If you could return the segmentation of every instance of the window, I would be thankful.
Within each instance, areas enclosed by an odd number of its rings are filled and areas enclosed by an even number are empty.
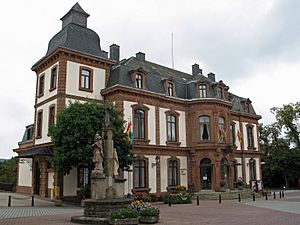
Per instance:
[[[55,106],[50,106],[49,111],[49,115],[48,128],[48,132],[51,126],[52,127],[55,123]]]
[[[140,74],[136,74],[135,83],[136,88],[142,89],[143,88],[143,84],[142,75]]]
[[[217,96],[218,98],[223,99],[223,91],[221,87],[218,87],[217,91],[218,89]]]
[[[134,109],[134,119],[133,128],[134,138],[137,139],[145,139],[145,113],[144,111],[140,109],[136,109],[135,111]]]
[[[221,142],[225,141],[225,119],[223,117],[219,117],[218,122],[218,127],[219,125],[218,129],[219,127],[217,134],[217,139],[219,143],[223,143]]]
[[[256,162],[252,157],[249,161],[249,167],[250,181],[255,180],[256,180]]]
[[[174,96],[174,87],[173,83],[168,83],[167,90],[167,94],[170,96]]]
[[[80,77],[79,82],[80,87],[79,88],[80,90],[92,92],[93,76],[92,70],[88,68],[84,67],[80,67]]]
[[[87,167],[79,166],[78,165],[77,172],[77,187],[84,187],[88,185],[89,183],[89,171]]]
[[[249,126],[247,128],[247,134],[248,148],[254,148],[253,132],[253,128]]]
[[[233,123],[232,125],[231,123],[230,130],[230,141],[233,146],[235,145],[235,123]]]
[[[43,115],[43,111],[39,111],[37,117],[37,131],[36,138],[41,138],[42,136],[42,129]]]
[[[50,91],[54,90],[56,87],[57,73],[57,68],[55,65],[54,69],[53,67],[51,71],[50,86]]]
[[[168,163],[168,186],[175,186],[179,184],[180,183],[179,180],[179,164],[178,166],[179,162],[176,160],[169,160]]]
[[[210,117],[208,116],[200,116],[199,120],[200,122],[200,140],[203,141],[210,140]]]
[[[134,163],[133,167],[134,167],[133,173],[134,179],[134,188],[146,188],[146,160],[136,160]]]
[[[173,142],[177,141],[176,138],[176,117],[173,115],[167,115],[167,140],[171,142]]]
[[[44,90],[45,82],[45,78],[44,74],[40,76],[39,80],[39,84],[38,95],[39,97],[44,95]]]
[[[248,113],[250,113],[250,104],[249,103],[245,103],[245,111]]]
[[[207,86],[205,84],[201,84],[200,86],[199,84],[199,97],[202,98],[206,98],[207,96]]]

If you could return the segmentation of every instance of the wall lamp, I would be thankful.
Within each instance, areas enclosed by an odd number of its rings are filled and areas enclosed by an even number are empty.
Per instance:
[[[154,162],[152,162],[152,168],[158,164],[159,164],[160,160],[160,156],[157,155],[155,158]]]

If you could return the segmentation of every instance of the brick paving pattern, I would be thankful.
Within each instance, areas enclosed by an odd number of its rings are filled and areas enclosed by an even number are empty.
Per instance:
[[[159,225],[254,225],[300,225],[300,215],[296,209],[300,210],[300,192],[295,193],[287,193],[285,199],[264,201],[262,198],[253,202],[249,200],[239,203],[236,201],[222,201],[222,205],[215,201],[200,201],[199,207],[195,203],[187,205],[173,205],[170,207],[167,205],[159,205],[161,212]],[[60,208],[50,207],[23,207],[23,209],[34,210],[40,211],[38,216],[34,216],[10,219],[1,219],[0,224],[7,225],[15,225],[19,224],[26,225],[67,225],[74,224],[70,222],[71,216],[78,215],[82,215],[80,208],[72,207],[64,207]],[[28,215],[32,212],[27,212],[24,210],[21,212],[10,212],[14,215],[19,214]],[[13,207],[9,210],[20,210],[22,207]],[[0,207],[0,212],[8,208]],[[48,216],[43,216],[43,211]],[[294,211],[292,213],[288,211]]]

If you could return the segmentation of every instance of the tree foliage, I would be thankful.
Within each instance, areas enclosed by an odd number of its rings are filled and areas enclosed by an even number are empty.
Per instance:
[[[0,182],[7,183],[11,183],[15,186],[16,185],[17,175],[17,159],[12,157],[12,158],[1,163],[0,164]]]
[[[73,103],[69,103],[68,107],[58,114],[56,125],[50,129],[50,133],[54,147],[54,153],[52,159],[53,164],[61,171],[68,173],[73,167],[80,166],[84,166],[91,168],[93,165],[92,161],[93,153],[92,145],[95,141],[95,134],[99,132],[100,136],[104,125],[106,109],[110,108],[110,116],[114,132],[114,146],[117,150],[119,160],[120,168],[127,169],[132,162],[132,154],[130,153],[131,145],[127,136],[124,132],[124,122],[121,118],[121,114],[112,104],[82,103],[77,102]]]
[[[300,177],[300,147],[299,143],[300,134],[299,130],[300,108],[299,103],[294,104],[290,103],[290,104],[272,108],[271,112],[275,114],[276,120],[274,123],[266,126],[260,126],[260,144],[264,154],[262,160],[266,162],[263,168],[263,173],[264,179],[270,186],[280,186],[276,182],[276,178],[281,177],[284,182],[284,185],[288,187],[290,182],[288,181],[294,181]]]

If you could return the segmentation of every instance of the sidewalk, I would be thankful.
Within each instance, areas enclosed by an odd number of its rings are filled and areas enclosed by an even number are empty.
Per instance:
[[[32,196],[23,194],[7,192],[0,192],[0,208],[2,207],[6,207],[8,206],[8,202],[9,196],[13,196],[11,198],[11,205],[12,207],[19,206],[19,207],[22,206],[26,207],[31,206],[32,200]],[[34,205],[37,206],[54,206],[54,202],[52,202],[48,200],[44,200],[40,198],[34,197]]]
[[[258,199],[254,202],[248,199],[240,203],[236,200],[222,201],[221,205],[216,201],[201,200],[198,207],[195,200],[193,204],[179,205],[173,205],[170,207],[167,205],[159,205],[161,213],[159,225],[254,225],[300,225],[300,216],[299,212],[300,206],[300,192],[295,192],[293,193],[286,193],[285,199],[270,200],[266,201],[262,198]],[[33,214],[29,217],[9,219],[1,219],[0,224],[7,225],[16,225],[20,224],[25,225],[71,225],[70,218],[75,215],[82,215],[82,209],[77,207],[65,207],[59,208],[57,207],[50,206],[46,207],[12,207],[8,210],[13,210],[12,215],[16,215],[19,213],[15,210],[23,210],[23,216],[30,211],[40,211],[40,213],[35,215]],[[0,212],[4,213],[7,208],[1,207]],[[44,209],[47,216],[44,216],[43,211]]]

